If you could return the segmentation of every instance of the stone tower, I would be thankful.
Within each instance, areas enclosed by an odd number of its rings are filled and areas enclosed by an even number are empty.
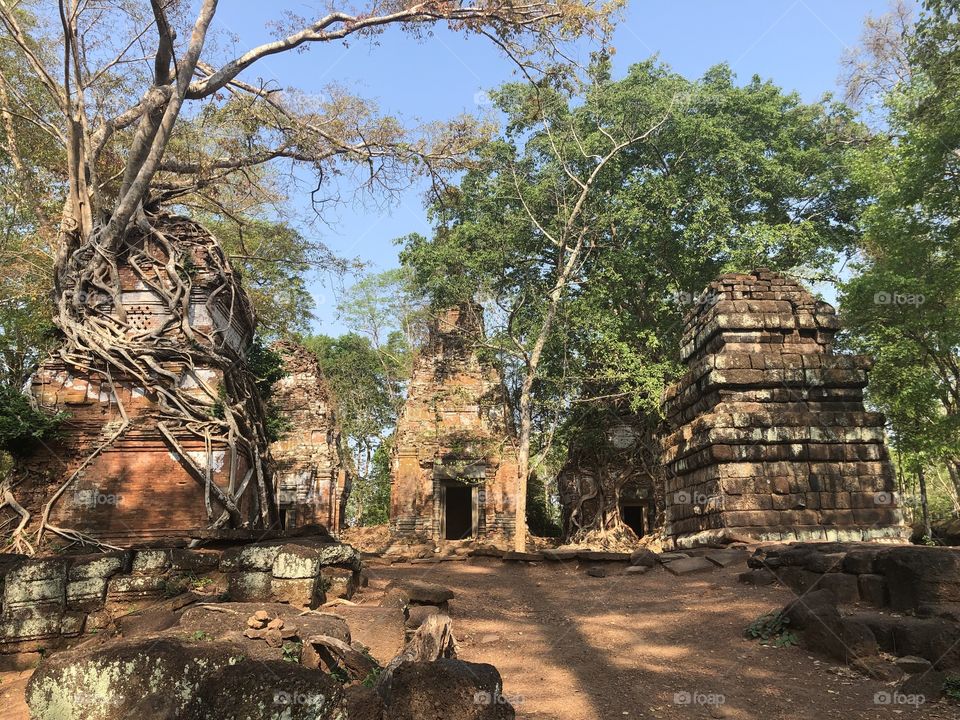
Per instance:
[[[306,348],[292,341],[280,341],[273,348],[281,355],[286,375],[274,384],[271,399],[288,424],[283,437],[271,444],[271,455],[275,463],[274,477],[278,506],[284,526],[290,528],[313,524],[323,525],[332,533],[338,533],[344,522],[346,504],[352,483],[349,461],[343,448],[333,399],[315,355]]]
[[[681,353],[687,371],[664,395],[668,432],[664,439],[662,460],[666,471],[666,535],[676,546],[690,546],[723,538],[746,537],[758,540],[900,540],[904,529],[894,490],[894,477],[884,442],[882,414],[864,411],[863,398],[870,361],[867,357],[832,354],[833,338],[840,324],[832,306],[816,299],[794,280],[761,268],[748,274],[727,273],[711,284],[685,321]]]
[[[271,525],[275,516],[272,494],[238,445],[204,434],[201,423],[180,423],[171,404],[184,401],[170,392],[157,393],[136,376],[117,376],[88,354],[59,351],[44,361],[33,375],[27,388],[40,408],[67,413],[57,438],[18,463],[24,479],[17,489],[19,501],[37,517],[47,503],[51,503],[50,523],[120,545],[170,538],[208,537],[222,529],[249,530]],[[224,369],[195,363],[182,350],[193,343],[216,348],[240,368],[253,338],[255,321],[251,303],[216,239],[200,225],[186,218],[163,214],[152,219],[159,234],[132,230],[118,268],[121,304],[124,310],[127,351],[135,360],[143,357],[137,348],[149,350],[158,358],[144,374],[163,378],[199,408],[209,408],[203,421],[214,417],[224,392]],[[189,261],[190,293],[181,299],[185,310],[183,320],[176,319],[161,288],[171,293],[174,283],[167,265],[171,244]],[[104,314],[119,317],[113,300],[105,295],[98,307]],[[260,412],[259,403],[248,403],[245,411],[249,417]]]
[[[515,526],[515,501],[518,473],[516,440],[509,417],[502,378],[496,369],[478,356],[474,343],[483,336],[482,308],[468,302],[442,312],[432,324],[428,341],[416,360],[405,404],[397,424],[391,460],[391,529],[398,535],[417,535],[433,541],[448,539],[511,537]]]

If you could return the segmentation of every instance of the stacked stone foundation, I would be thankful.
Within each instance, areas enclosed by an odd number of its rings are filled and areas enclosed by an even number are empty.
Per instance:
[[[839,323],[831,305],[818,301],[793,280],[762,269],[749,274],[727,274],[712,284],[686,320],[681,358],[689,369],[664,395],[668,431],[664,437],[662,458],[666,471],[666,535],[674,545],[686,546],[739,537],[765,541],[795,540],[900,541],[905,533],[894,490],[895,480],[884,441],[882,414],[866,411],[862,400],[871,361],[863,356],[833,355],[832,342]]]

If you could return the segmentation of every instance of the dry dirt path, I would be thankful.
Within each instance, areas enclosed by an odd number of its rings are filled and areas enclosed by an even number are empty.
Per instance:
[[[574,564],[547,563],[531,565],[476,558],[469,561],[373,567],[368,602],[392,578],[415,578],[443,584],[456,591],[450,609],[463,660],[495,664],[504,678],[504,694],[515,703],[518,718],[537,720],[634,720],[638,718],[728,718],[732,720],[872,720],[876,718],[922,718],[926,720],[959,720],[958,705],[886,706],[874,703],[874,694],[892,689],[881,682],[866,679],[798,647],[773,649],[743,638],[743,629],[760,614],[783,606],[793,594],[781,587],[756,588],[740,585],[735,578],[742,566],[677,579],[659,567],[643,575],[592,578]]]

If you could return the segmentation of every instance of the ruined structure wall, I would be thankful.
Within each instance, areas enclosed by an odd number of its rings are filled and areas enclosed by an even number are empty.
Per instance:
[[[444,485],[455,482],[477,487],[477,534],[482,537],[498,534],[511,537],[515,526],[515,502],[518,473],[516,441],[509,422],[502,380],[494,367],[480,361],[471,345],[482,331],[479,307],[464,305],[448,311],[439,317],[432,328],[429,341],[418,357],[408,390],[408,397],[397,424],[391,467],[391,527],[397,534],[416,534],[440,540],[443,510],[441,500]]]
[[[352,484],[350,462],[344,451],[333,398],[316,358],[309,350],[295,343],[284,341],[273,346],[281,355],[286,376],[277,381],[273,387],[272,401],[282,413],[288,425],[283,437],[271,445],[271,455],[275,463],[274,478],[279,508],[285,513],[286,528],[299,527],[310,524],[320,524],[335,534],[343,526],[347,501]]]
[[[884,442],[882,414],[865,411],[862,399],[870,363],[866,357],[832,354],[833,336],[840,324],[831,305],[818,301],[793,280],[762,269],[749,274],[728,274],[713,282],[686,321],[681,357],[689,370],[664,395],[668,432],[664,438],[662,459],[666,470],[666,535],[679,545],[700,543],[724,535],[740,535],[762,540],[868,540],[899,539],[904,531],[894,492],[894,477]]]
[[[208,448],[203,438],[169,421],[173,413],[164,410],[162,399],[148,394],[140,378],[111,376],[88,357],[54,355],[42,363],[26,387],[42,409],[67,412],[59,437],[19,463],[18,497],[32,513],[38,513],[76,469],[81,471],[53,505],[50,520],[55,525],[78,530],[105,540],[122,543],[164,537],[195,536],[203,532],[224,510],[211,493],[208,514],[205,503],[207,474],[212,485],[238,490],[241,515],[252,527],[260,522],[260,501],[251,482],[239,493],[249,469],[242,455],[231,453],[226,444],[213,440]],[[242,358],[253,337],[252,310],[237,276],[231,274],[217,241],[199,225],[184,218],[164,216],[156,224],[190,256],[192,292],[188,300],[190,339],[176,322],[162,298],[143,279],[167,285],[164,250],[148,237],[135,240],[152,259],[140,265],[138,274],[127,262],[119,265],[121,297],[130,338],[155,333],[170,348],[169,359],[160,363],[159,370],[179,379],[180,389],[213,405],[218,399],[224,374],[217,368],[188,366],[177,350],[191,342],[222,344],[235,357]],[[170,433],[185,448],[195,472],[190,472],[160,431],[158,422],[166,422]],[[121,437],[109,443],[122,423],[121,404],[131,424]],[[100,306],[104,313],[119,315],[110,297],[104,296]],[[227,267],[225,289],[213,292],[224,283],[221,267]]]

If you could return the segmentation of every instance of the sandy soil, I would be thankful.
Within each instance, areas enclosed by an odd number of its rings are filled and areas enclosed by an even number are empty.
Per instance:
[[[875,704],[875,694],[893,690],[881,682],[868,679],[797,647],[769,648],[743,638],[743,630],[756,616],[784,605],[793,595],[786,587],[753,588],[736,582],[741,566],[678,578],[659,567],[641,576],[590,577],[575,563],[531,565],[478,559],[468,561],[372,567],[371,592],[395,578],[417,578],[446,585],[457,593],[450,609],[463,660],[495,664],[504,678],[504,695],[514,703],[518,718],[542,720],[612,720],[616,718],[728,718],[732,720],[843,720],[916,717],[931,720],[960,719],[960,707],[943,702],[919,707]]]

